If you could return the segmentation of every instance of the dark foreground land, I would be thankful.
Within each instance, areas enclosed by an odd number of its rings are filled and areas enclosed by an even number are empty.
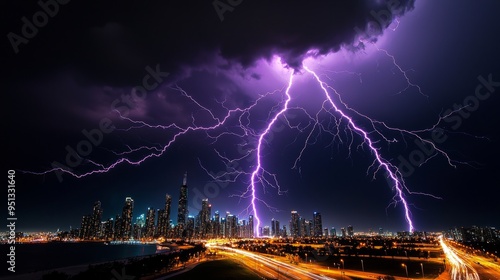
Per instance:
[[[202,279],[206,280],[217,279],[225,279],[252,280],[257,280],[261,279],[253,272],[242,264],[234,262],[235,261],[224,259],[226,260],[219,260],[207,262],[198,265],[192,269],[184,273],[174,276],[169,279],[176,280],[183,280]]]

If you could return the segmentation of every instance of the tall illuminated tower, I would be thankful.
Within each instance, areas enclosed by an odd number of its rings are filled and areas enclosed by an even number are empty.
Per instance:
[[[171,197],[169,194],[166,194],[165,205],[165,213],[167,224],[167,226],[170,220],[171,203],[172,198]]]
[[[92,213],[91,218],[90,233],[89,231],[90,236],[88,236],[92,239],[99,239],[101,234],[101,229],[100,231],[101,224],[102,210],[100,201],[96,201],[94,204]]]
[[[301,234],[300,227],[300,217],[297,211],[291,211],[290,229],[291,235],[294,238],[300,237],[300,232]]]
[[[157,227],[156,234],[160,236],[166,237],[168,234],[170,227],[170,218],[171,200],[171,196],[168,194],[166,194],[165,199],[165,208],[163,209],[158,209],[157,223]]]
[[[354,236],[354,232],[352,224],[351,226],[350,224],[347,228],[347,234],[349,237],[353,237]]]
[[[166,236],[166,227],[167,229],[166,221],[166,217],[165,210],[163,209],[157,209],[157,220],[155,232],[155,236]]]
[[[132,234],[132,219],[134,203],[133,199],[130,197],[126,197],[125,202],[125,204],[122,210],[121,225],[121,238],[125,240],[127,240],[131,238]]]
[[[89,239],[90,237],[91,220],[91,216],[89,215],[84,215],[82,218],[81,223],[79,237],[81,239]]]
[[[154,208],[150,208],[148,207],[146,218],[146,224],[145,233],[146,237],[151,238],[154,236],[155,224],[155,210]]]
[[[255,233],[254,230],[254,219],[253,215],[249,215],[249,219],[248,224],[249,229],[250,237],[253,238]]]
[[[220,216],[219,211],[215,211],[215,214],[213,218],[213,235],[215,238],[219,238],[221,237],[220,220]]]
[[[180,189],[180,193],[178,207],[178,212],[177,225],[179,230],[179,234],[182,235],[185,229],[186,225],[186,221],[188,214],[188,209],[187,200],[188,196],[187,177],[187,171],[184,175],[184,177],[183,182]]]
[[[322,230],[323,229],[322,225],[322,221],[321,214],[318,212],[314,212],[313,215],[313,233],[314,237],[320,237],[323,235]]]
[[[170,226],[170,218],[171,200],[171,196],[168,194],[166,194],[165,199],[165,207],[164,209],[160,209],[158,210],[157,225],[157,234],[160,236],[166,237],[168,234]]]
[[[280,225],[279,221],[272,218],[271,223],[271,229],[270,236],[275,237],[280,235]]]
[[[209,203],[208,198],[207,200],[206,198],[202,200],[202,208],[199,213],[200,224],[199,233],[200,237],[206,237],[211,231],[210,225],[211,225],[210,221],[211,215],[211,206]]]

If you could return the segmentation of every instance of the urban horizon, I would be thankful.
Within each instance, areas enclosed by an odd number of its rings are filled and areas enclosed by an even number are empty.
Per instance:
[[[115,216],[111,215],[108,219],[104,218],[102,205],[100,201],[95,201],[92,213],[84,215],[80,222],[76,222],[77,227],[69,226],[69,228],[57,227],[57,231],[77,231],[79,235],[73,236],[82,239],[90,239],[88,233],[82,233],[82,229],[86,227],[97,227],[89,235],[94,235],[98,228],[101,235],[92,237],[96,239],[133,239],[156,238],[160,237],[171,238],[203,239],[208,236],[201,236],[198,227],[203,216],[206,222],[216,223],[220,226],[224,227],[228,217],[236,217],[235,225],[239,227],[246,227],[253,219],[253,214],[236,214],[230,211],[222,211],[216,210],[212,214],[212,206],[208,198],[203,198],[201,202],[202,206],[198,213],[190,213],[187,206],[187,202],[189,198],[189,189],[187,183],[187,171],[180,187],[178,203],[178,208],[172,207],[172,197],[169,193],[165,193],[165,208],[150,207],[144,212],[134,210],[134,201],[132,197],[126,197],[121,213],[117,212]],[[399,232],[409,232],[403,229],[395,230],[373,227],[362,229],[356,228],[355,234],[352,225],[331,225],[323,222],[322,211],[311,211],[311,220],[292,208],[289,212],[289,219],[278,219],[272,218],[266,222],[261,220],[261,228],[253,230],[254,234],[258,231],[258,237],[347,237],[356,234],[375,234],[392,236]],[[129,238],[117,237],[104,237],[103,229],[110,227],[116,232],[116,223],[128,217],[127,225],[131,226]],[[179,225],[186,225],[190,227],[191,234],[187,236],[179,233]],[[237,236],[230,237],[248,238],[257,236],[249,234],[247,228],[244,235],[239,229]],[[434,230],[415,230],[415,232],[445,232],[453,228]],[[54,230],[18,230],[24,232],[54,232]],[[494,229],[498,225],[480,225],[479,226]],[[132,229],[137,226],[143,232],[138,234]],[[225,237],[225,234],[219,235],[213,232],[211,236]],[[458,225],[452,228],[462,227],[467,226],[465,225]],[[183,208],[185,215],[179,214]],[[277,229],[273,223],[278,223]],[[176,220],[170,218],[177,216]],[[316,218],[319,214],[319,222]],[[294,230],[291,225],[295,224]],[[170,234],[166,235],[167,229]],[[317,228],[319,223],[319,234]],[[477,225],[468,225],[474,227]]]

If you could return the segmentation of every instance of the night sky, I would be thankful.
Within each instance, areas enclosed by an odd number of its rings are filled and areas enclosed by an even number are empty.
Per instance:
[[[324,227],[344,227],[351,225],[357,230],[408,230],[401,203],[391,204],[394,192],[383,171],[374,174],[374,155],[362,142],[361,136],[348,130],[346,121],[320,110],[325,98],[318,84],[303,67],[307,66],[338,92],[330,94],[361,128],[369,130],[381,155],[394,166],[399,166],[409,191],[405,192],[416,230],[444,230],[454,226],[500,226],[499,179],[497,157],[500,153],[499,118],[496,108],[500,105],[500,45],[498,13],[500,2],[494,0],[474,1],[401,0],[397,1],[219,1],[113,1],[105,3],[74,1],[47,6],[48,13],[34,1],[11,1],[2,3],[2,74],[4,130],[2,134],[4,171],[16,169],[17,230],[66,230],[80,225],[81,216],[90,213],[94,201],[101,200],[105,220],[120,213],[126,196],[135,200],[134,217],[146,212],[147,207],[162,208],[166,192],[172,195],[172,220],[176,221],[178,198],[184,172],[188,172],[190,214],[197,214],[202,196],[209,197],[213,211],[230,212],[245,220],[251,212],[248,188],[252,171],[256,164],[255,150],[258,138],[274,115],[283,108],[286,88],[291,73],[295,73],[288,112],[277,120],[262,147],[262,166],[276,176],[280,189],[257,184],[259,218],[267,225],[273,217],[288,227],[291,209],[311,220],[314,210],[322,213]],[[78,175],[101,170],[124,158],[134,162],[149,157],[139,165],[120,162],[108,171],[77,178],[65,173],[49,172],[55,161],[67,167],[68,148],[76,150],[79,144],[100,129],[101,137],[82,158],[73,157],[72,171]],[[164,152],[160,152],[173,138],[176,128],[160,128],[173,124],[182,129],[191,126],[213,126],[232,109],[254,105],[252,109],[228,120],[221,126],[209,132],[194,130],[179,136]],[[379,133],[373,130],[367,118],[383,122],[389,127],[413,131],[418,134],[400,133],[386,129],[378,122]],[[232,183],[214,182],[209,174],[220,174],[234,169],[244,173],[223,177]],[[415,135],[431,140],[444,154],[422,148]],[[139,86],[147,89],[145,93],[132,90]],[[140,122],[150,124],[156,128],[141,127]],[[317,117],[323,131],[312,121]]]

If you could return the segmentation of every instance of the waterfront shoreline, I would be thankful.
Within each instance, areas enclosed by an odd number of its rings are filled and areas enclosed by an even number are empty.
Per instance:
[[[113,262],[121,262],[134,259],[152,256],[157,253],[155,244],[120,244],[105,246],[102,242],[74,243],[58,242],[54,243],[50,242],[48,243],[39,243],[19,244],[16,248],[16,253],[17,259],[15,272],[11,272],[4,269],[0,274],[0,278],[16,279],[22,275],[32,275],[40,273],[47,273],[56,270],[67,270],[71,272],[76,269],[86,268],[90,265],[94,265]]]

